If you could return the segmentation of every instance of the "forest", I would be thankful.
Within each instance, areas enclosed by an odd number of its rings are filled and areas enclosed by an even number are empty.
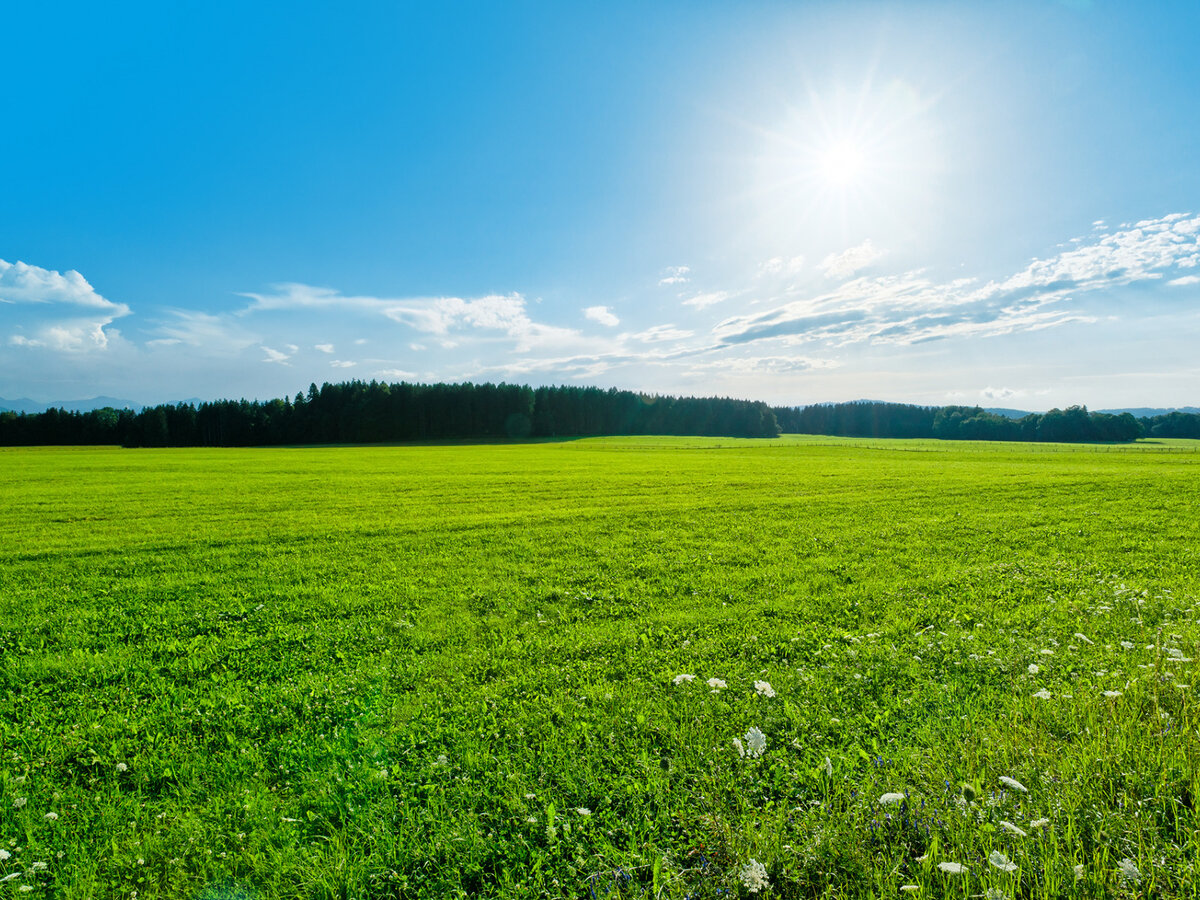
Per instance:
[[[159,405],[138,410],[105,408],[81,413],[55,409],[36,414],[0,413],[0,445],[240,446],[510,439],[652,434],[686,436],[773,437],[783,432],[860,437],[1050,442],[1129,442],[1142,437],[1200,438],[1200,415],[1177,412],[1147,418],[1091,412],[1081,405],[1015,419],[967,406],[937,407],[867,401],[774,408],[762,402],[724,398],[675,397],[582,386],[531,387],[511,384],[429,384],[350,381],[309,387],[308,392],[270,401],[227,400]]]

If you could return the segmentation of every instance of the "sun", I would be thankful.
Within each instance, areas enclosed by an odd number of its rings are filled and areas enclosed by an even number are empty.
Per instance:
[[[867,157],[859,144],[849,140],[838,140],[828,145],[817,158],[817,170],[824,181],[831,186],[845,188],[851,187],[861,183],[867,173]]]

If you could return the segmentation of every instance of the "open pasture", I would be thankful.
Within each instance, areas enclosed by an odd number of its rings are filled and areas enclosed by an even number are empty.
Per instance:
[[[0,451],[0,897],[859,897],[1193,897],[1200,893],[1198,647],[1200,459],[1195,442],[1143,443],[1129,448],[785,438],[773,441],[629,438],[527,444],[222,450],[29,449]]]

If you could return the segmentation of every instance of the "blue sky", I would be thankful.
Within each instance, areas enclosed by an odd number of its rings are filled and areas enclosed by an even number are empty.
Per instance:
[[[1200,386],[1200,5],[1081,2],[1013,3],[553,3],[23,4],[7,13],[0,81],[7,89],[7,135],[0,145],[0,396],[45,401],[108,394],[140,402],[291,395],[313,383],[359,379],[593,384],[668,393],[732,395],[790,404],[861,398],[1027,408],[1197,405]]]

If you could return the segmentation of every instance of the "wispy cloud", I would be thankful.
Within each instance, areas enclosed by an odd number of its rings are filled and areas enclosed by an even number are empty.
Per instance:
[[[672,324],[654,326],[641,332],[626,335],[624,336],[644,343],[656,343],[683,340],[694,336],[693,331],[678,328]]]
[[[331,367],[343,369],[355,367],[357,363],[353,361],[335,360],[330,362]]]
[[[725,291],[713,291],[700,294],[683,300],[683,305],[698,309],[702,309],[722,302],[726,300],[731,296],[729,292]]]
[[[606,326],[614,327],[620,324],[620,319],[606,306],[592,306],[584,309],[585,318]]]
[[[246,293],[242,295],[253,301],[240,315],[249,315],[256,312],[303,309],[335,309],[382,316],[417,331],[445,338],[444,343],[458,344],[450,336],[452,332],[488,332],[502,334],[514,340],[516,352],[526,352],[535,347],[556,345],[576,340],[581,336],[577,330],[535,322],[528,314],[525,298],[521,294],[489,295],[472,299],[453,297],[431,298],[383,298],[367,296],[347,296],[333,289],[294,283],[274,285],[274,293]]]
[[[261,348],[266,355],[262,362],[271,363],[276,363],[284,365],[289,365],[290,355],[264,345]]]
[[[884,251],[877,248],[870,239],[866,239],[862,244],[850,248],[839,254],[830,254],[823,259],[818,268],[827,278],[834,279],[848,278],[861,270],[869,267],[886,255]]]
[[[1186,275],[1168,281],[1167,284],[1173,286],[1188,286],[1198,284],[1200,284],[1200,276],[1194,275]]]
[[[317,344],[313,347],[320,352],[327,354],[333,354],[335,351],[334,344],[325,343],[323,344]]]
[[[777,256],[767,260],[759,265],[758,275],[763,276],[796,275],[803,269],[805,258],[801,256],[781,257]]]
[[[130,314],[131,310],[126,304],[113,302],[100,295],[78,271],[70,270],[64,273],[20,262],[10,263],[0,258],[0,302],[24,308],[19,318],[18,331],[9,335],[8,343],[13,346],[32,348],[37,346],[72,353],[107,349],[111,336],[117,333],[104,330],[116,319]]]
[[[675,266],[673,267],[667,267],[664,271],[664,275],[659,279],[659,284],[665,286],[682,284],[686,283],[690,280],[688,276],[690,272],[690,266]]]
[[[821,341],[836,345],[864,342],[892,344],[909,344],[952,337],[987,336],[1043,329],[1071,322],[1093,322],[1096,317],[1066,304],[1083,294],[1132,283],[1162,279],[1166,269],[1190,269],[1200,265],[1200,217],[1174,214],[1153,220],[1145,220],[1110,233],[1099,234],[1048,259],[1037,259],[1009,278],[980,285],[974,278],[939,283],[920,271],[895,275],[855,278],[828,292],[790,301],[753,315],[729,317],[716,325],[713,333],[724,344],[742,344],[760,340],[782,338],[790,342]]]

